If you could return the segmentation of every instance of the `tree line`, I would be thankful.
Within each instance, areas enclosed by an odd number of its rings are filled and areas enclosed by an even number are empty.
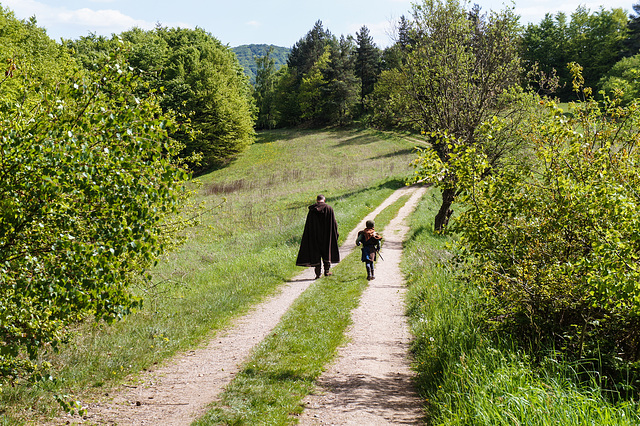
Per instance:
[[[393,45],[383,49],[376,46],[367,27],[363,26],[356,34],[336,37],[318,20],[311,30],[293,46],[285,67],[277,71],[274,65],[272,52],[257,59],[255,95],[258,105],[257,128],[263,129],[296,125],[339,125],[358,120],[381,127],[420,129],[407,121],[401,105],[393,105],[397,110],[388,110],[393,83],[390,73],[405,66],[402,57],[407,45],[411,42],[409,32],[414,22],[403,15],[396,24]],[[581,5],[570,16],[564,13],[548,14],[537,24],[515,25],[512,42],[516,44],[522,63],[521,85],[526,85],[536,80],[531,73],[541,73],[554,79],[546,78],[542,87],[535,83],[537,89],[556,96],[563,102],[576,99],[571,83],[571,77],[567,64],[574,62],[581,64],[586,87],[611,93],[616,90],[624,90],[626,102],[638,91],[633,83],[640,47],[640,5],[634,5],[635,15],[627,16],[623,9],[600,9],[592,12]],[[477,5],[468,11],[469,19],[481,19],[483,12]]]

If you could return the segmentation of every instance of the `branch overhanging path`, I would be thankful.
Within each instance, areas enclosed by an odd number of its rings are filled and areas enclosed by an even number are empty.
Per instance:
[[[84,421],[99,423],[138,425],[187,425],[204,415],[210,403],[217,400],[219,395],[235,376],[255,345],[261,342],[276,326],[289,307],[313,282],[315,275],[313,268],[307,268],[279,290],[278,294],[257,305],[246,315],[236,320],[228,329],[219,331],[206,345],[179,355],[152,371],[145,372],[136,379],[134,385],[124,386],[111,396],[88,406]],[[406,194],[413,195],[385,230],[396,229],[385,236],[384,250],[386,260],[377,280],[371,282],[375,288],[387,286],[397,293],[402,285],[402,275],[399,269],[399,257],[402,247],[402,239],[406,233],[403,222],[427,189],[416,187],[405,187],[396,191],[361,221],[355,229],[350,232],[340,249],[341,258],[348,256],[355,248],[354,242],[358,231],[364,227],[367,220],[374,219],[380,212]],[[388,412],[401,387],[407,389],[407,394],[393,411],[410,411],[400,416],[417,419],[421,413],[419,398],[413,392],[410,382],[404,383],[399,381],[411,380],[408,365],[408,336],[402,303],[393,302],[393,312],[389,311],[391,300],[383,301],[381,312],[400,320],[395,326],[401,342],[392,342],[393,349],[404,363],[393,387],[389,389],[394,395],[385,394]],[[61,417],[55,424],[67,424],[69,417]],[[358,318],[358,308],[354,313],[354,325],[363,320]],[[369,402],[379,406],[381,402],[368,398]],[[355,407],[366,411],[366,406]]]

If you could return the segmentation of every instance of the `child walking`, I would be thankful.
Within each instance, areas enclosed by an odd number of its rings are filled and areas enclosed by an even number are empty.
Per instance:
[[[376,259],[376,255],[380,249],[381,241],[382,237],[375,231],[374,227],[375,225],[373,220],[368,220],[366,223],[366,228],[358,232],[358,235],[356,241],[356,245],[358,246],[362,245],[362,255],[361,259],[365,264],[367,272],[367,280],[371,280],[375,279],[374,270],[374,262]]]

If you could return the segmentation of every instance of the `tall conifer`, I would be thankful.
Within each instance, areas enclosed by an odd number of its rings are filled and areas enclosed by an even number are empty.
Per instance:
[[[380,60],[381,56],[379,50],[376,46],[370,34],[369,30],[366,26],[362,26],[359,32],[356,33],[356,41],[357,45],[356,54],[356,67],[355,72],[356,76],[360,78],[361,82],[361,88],[360,97],[361,102],[364,100],[365,96],[373,92],[374,87],[380,72]]]

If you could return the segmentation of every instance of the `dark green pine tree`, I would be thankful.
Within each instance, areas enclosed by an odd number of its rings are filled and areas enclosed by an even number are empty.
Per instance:
[[[411,24],[407,18],[403,14],[399,21],[397,30],[398,34],[397,44],[403,49],[407,48],[413,44],[413,40],[411,36]]]
[[[360,78],[361,82],[360,101],[363,102],[365,97],[369,94],[373,92],[374,87],[380,73],[381,65],[381,55],[380,51],[376,46],[370,34],[369,30],[366,26],[362,26],[359,32],[356,32],[356,42],[357,46],[356,53],[356,62],[355,75]]]
[[[329,30],[324,30],[322,21],[318,20],[310,31],[292,47],[287,63],[288,67],[297,77],[300,81],[303,75],[310,71],[313,66],[324,53],[326,46],[332,41],[332,36]]]
[[[326,97],[329,101],[327,105],[327,118],[329,123],[342,125],[346,124],[351,120],[355,107],[359,99],[360,87],[360,81],[354,73],[356,57],[355,51],[356,47],[352,37],[347,37],[341,36],[339,41],[331,44],[330,64],[327,73],[327,81],[328,81]]]
[[[623,50],[622,55],[626,57],[634,56],[640,52],[640,3],[632,5],[635,14],[629,15],[629,20],[627,26],[628,33],[627,38],[623,42]]]
[[[255,126],[259,129],[270,129],[274,128],[276,124],[275,109],[275,103],[276,71],[275,61],[271,56],[273,52],[273,47],[270,47],[265,55],[255,59],[256,63],[256,76],[254,96],[258,110],[258,115]]]

